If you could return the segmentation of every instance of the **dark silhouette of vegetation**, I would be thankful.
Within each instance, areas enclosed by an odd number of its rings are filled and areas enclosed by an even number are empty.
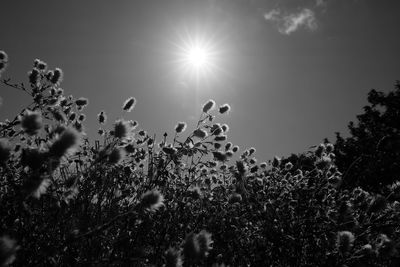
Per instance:
[[[364,107],[364,113],[357,116],[357,123],[351,122],[349,126],[351,136],[347,138],[343,138],[338,132],[335,145],[336,159],[336,163],[340,170],[344,171],[344,183],[346,187],[352,188],[359,186],[365,189],[377,192],[381,192],[385,186],[390,185],[396,181],[399,181],[400,167],[400,81],[396,82],[394,90],[387,93],[371,90],[368,95],[368,105]]]
[[[395,183],[378,194],[359,187],[349,190],[342,187],[343,173],[336,165],[335,147],[330,143],[322,144],[300,156],[293,155],[287,159],[275,158],[268,162],[257,163],[255,147],[239,152],[239,148],[227,140],[228,125],[215,122],[215,118],[229,112],[230,107],[227,103],[216,108],[216,103],[211,99],[203,105],[201,118],[192,130],[183,122],[177,122],[174,136],[165,135],[158,137],[138,128],[138,122],[120,119],[107,128],[107,118],[105,110],[98,113],[99,139],[92,144],[83,134],[85,116],[83,112],[88,100],[84,98],[65,97],[60,85],[63,77],[61,69],[49,70],[46,63],[36,59],[33,68],[28,74],[29,85],[13,82],[8,78],[2,78],[0,83],[30,95],[33,101],[13,119],[0,123],[0,266],[126,266],[383,266],[399,266],[400,214],[400,183]],[[122,108],[126,112],[133,110],[137,99],[132,97],[124,102]],[[3,70],[9,60],[4,52],[0,52],[0,62]]]

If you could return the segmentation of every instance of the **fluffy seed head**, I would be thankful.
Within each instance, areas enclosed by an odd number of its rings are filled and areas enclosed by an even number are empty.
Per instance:
[[[50,77],[51,75],[50,79],[49,79],[51,83],[56,84],[60,84],[62,82],[63,76],[63,72],[60,68],[56,68],[53,72],[52,71],[50,76],[49,71],[48,73]]]
[[[104,111],[102,111],[97,115],[98,117],[98,122],[101,124],[105,124],[107,119],[107,116]]]
[[[219,113],[222,114],[229,112],[231,108],[230,108],[229,104],[224,104],[223,106],[222,104],[219,108]]]
[[[186,123],[184,122],[178,122],[178,123],[175,127],[175,129],[176,133],[180,133],[184,131],[185,131],[186,127]]]
[[[118,138],[122,139],[127,137],[130,130],[129,126],[127,122],[123,120],[117,120],[114,126],[114,135],[117,139]]]
[[[88,99],[86,98],[80,97],[82,98],[77,98],[79,99],[75,100],[75,104],[79,107],[83,108],[84,107],[88,104]]]
[[[75,129],[71,128],[68,128],[63,131],[59,137],[51,146],[49,150],[49,153],[53,156],[57,158],[60,158],[68,153],[73,153],[79,145],[80,141],[80,135]]]
[[[193,135],[198,138],[203,139],[207,136],[207,132],[204,130],[199,128],[197,129],[193,132]]]
[[[136,99],[133,97],[128,98],[124,103],[123,106],[123,110],[129,112],[131,112],[132,111],[136,104]]]
[[[214,108],[215,104],[215,101],[211,99],[207,101],[203,106],[202,111],[205,113],[207,113]]]
[[[142,205],[144,209],[146,209],[150,211],[155,211],[159,209],[163,205],[164,198],[162,194],[157,190],[150,190],[152,191],[148,191],[142,195],[141,201],[141,205]]]
[[[27,134],[32,135],[37,134],[42,127],[43,127],[43,123],[41,114],[39,113],[40,112],[27,110],[24,116],[22,117],[21,122],[21,126],[22,128]]]
[[[108,157],[108,162],[111,164],[116,164],[120,163],[123,159],[125,155],[125,150],[120,148],[114,148],[111,152]]]

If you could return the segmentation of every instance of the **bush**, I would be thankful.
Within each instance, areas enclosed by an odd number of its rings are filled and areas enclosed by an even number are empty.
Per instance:
[[[400,206],[400,184],[394,184],[379,195],[357,188],[349,191],[341,187],[343,175],[336,166],[332,145],[321,145],[316,149],[299,156],[305,165],[278,159],[258,164],[255,157],[256,149],[250,148],[237,155],[239,148],[226,140],[227,125],[215,123],[215,117],[227,113],[230,108],[226,103],[215,110],[215,102],[210,100],[202,108],[203,112],[195,128],[190,132],[184,122],[178,122],[174,137],[164,136],[159,141],[145,131],[137,129],[138,122],[120,119],[108,130],[103,127],[99,132],[101,139],[92,145],[83,134],[83,111],[89,100],[82,98],[65,97],[59,86],[63,77],[61,69],[49,70],[44,62],[36,59],[33,70],[29,74],[29,86],[13,83],[8,79],[0,80],[3,84],[23,91],[32,97],[33,102],[13,120],[1,123],[0,162],[0,266],[12,263],[16,266],[47,265],[65,266],[74,265],[121,266],[222,266],[226,264],[234,266],[386,266],[397,263],[398,253]],[[123,105],[123,110],[130,112],[137,100],[130,98]],[[97,117],[101,126],[107,122],[106,114],[103,110]]]

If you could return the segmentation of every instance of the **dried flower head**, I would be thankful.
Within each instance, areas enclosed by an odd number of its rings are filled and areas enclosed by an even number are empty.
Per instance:
[[[272,166],[276,168],[280,166],[281,160],[279,157],[275,156],[272,162]]]
[[[229,126],[227,124],[223,124],[221,127],[221,129],[224,131],[222,132],[226,132],[225,133],[229,131]]]
[[[178,123],[175,127],[175,129],[176,133],[180,133],[184,131],[185,131],[186,127],[186,123],[184,122],[178,122]]]
[[[155,211],[159,209],[163,205],[164,198],[162,194],[157,190],[150,190],[143,194],[141,198],[141,204],[143,208],[148,210],[151,211]]]
[[[285,170],[289,171],[290,170],[293,168],[293,164],[291,162],[287,162],[285,165]]]
[[[21,126],[22,128],[27,134],[32,135],[37,134],[39,131],[43,126],[42,116],[41,116],[40,112],[27,110],[24,116],[22,117],[21,122]]]
[[[238,193],[232,193],[234,194],[230,195],[229,199],[229,203],[233,204],[234,203],[241,202],[242,200],[242,196]]]
[[[75,100],[75,104],[79,107],[83,107],[82,108],[86,106],[87,104],[88,106],[88,99],[86,98],[80,97],[82,98],[79,98]]]
[[[226,140],[227,138],[227,136],[225,135],[217,135],[219,136],[215,136],[214,140],[217,142],[221,142]]]
[[[225,153],[220,151],[214,151],[213,153],[212,151],[214,158],[218,161],[223,162],[227,160],[227,157]]]
[[[166,154],[173,155],[177,153],[177,149],[173,147],[171,146],[173,145],[167,145],[169,146],[164,146],[162,149]]]
[[[207,136],[207,132],[204,130],[199,128],[197,129],[193,132],[193,135],[198,138],[203,139]]]
[[[222,114],[229,112],[230,110],[231,109],[229,104],[224,104],[220,106],[219,109],[219,113]]]
[[[127,112],[131,112],[135,106],[136,104],[136,99],[133,97],[128,98],[124,103],[123,106],[123,110]]]
[[[125,155],[125,150],[121,148],[114,148],[108,156],[108,162],[113,165],[116,164],[120,163],[123,159]]]
[[[130,129],[129,125],[126,121],[122,120],[117,120],[114,126],[114,135],[117,139],[118,138],[122,139],[127,137],[130,131]]]
[[[202,111],[205,113],[207,113],[214,108],[215,104],[215,101],[211,99],[207,101],[203,106]]]
[[[63,131],[59,137],[59,138],[54,141],[49,150],[50,155],[51,155],[57,158],[60,158],[70,153],[72,153],[76,150],[79,145],[80,141],[80,135],[77,131],[72,128],[68,128],[64,130]]]
[[[97,116],[98,118],[98,122],[101,124],[105,124],[107,119],[107,114],[106,116],[105,111],[101,111]]]
[[[63,76],[63,72],[60,68],[56,68],[51,74],[51,78],[49,79],[51,83],[56,84],[60,84],[62,82]],[[49,75],[49,72],[48,73]]]
[[[239,151],[239,146],[235,145],[232,149],[233,152],[235,153]]]

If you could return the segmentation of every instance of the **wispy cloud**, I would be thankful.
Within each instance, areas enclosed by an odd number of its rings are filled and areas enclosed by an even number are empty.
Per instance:
[[[274,9],[264,14],[264,17],[267,21],[271,21],[275,23],[280,33],[288,35],[296,31],[301,28],[304,28],[312,31],[316,30],[318,26],[317,23],[314,12],[311,9],[305,8],[298,12],[292,13],[287,13],[283,12],[279,9]]]

